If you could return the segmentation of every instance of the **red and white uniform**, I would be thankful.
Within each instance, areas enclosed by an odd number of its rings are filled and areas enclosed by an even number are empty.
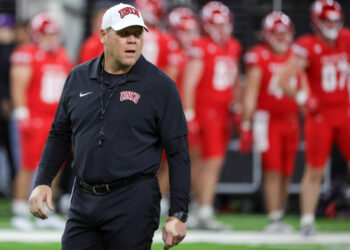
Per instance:
[[[224,47],[220,46],[208,37],[203,37],[193,42],[191,50],[191,57],[202,60],[204,66],[202,75],[196,88],[196,98],[195,107],[196,117],[199,123],[200,128],[202,155],[205,158],[216,156],[224,156],[226,152],[226,145],[229,139],[228,127],[229,113],[229,106],[233,99],[233,87],[238,78],[238,64],[242,49],[240,42],[233,38],[229,39]]]
[[[171,36],[165,32],[159,29],[153,27],[149,27],[149,32],[144,32],[144,40],[142,53],[148,61],[154,64],[162,70],[165,70],[171,63],[171,57],[172,53],[178,50],[179,46],[175,40]]]
[[[29,122],[28,126],[20,129],[21,147],[21,165],[31,170],[35,169],[39,162],[42,150],[50,130],[51,124],[55,114],[61,94],[65,80],[71,67],[71,62],[65,49],[61,47],[54,52],[46,52],[42,50],[35,44],[29,44],[18,47],[13,53],[11,57],[12,66],[23,65],[31,66],[32,71],[30,81],[26,91],[27,107],[30,113]]]
[[[79,63],[82,63],[90,60],[96,57],[100,57],[104,50],[104,45],[101,43],[100,38],[98,33],[93,33],[92,35],[85,40],[81,47],[79,55]]]
[[[349,33],[349,29],[342,29],[339,34],[334,46],[331,46],[315,35],[305,35],[299,38],[293,47],[293,51],[296,55],[306,59],[308,63],[306,71],[311,92],[319,101],[320,105],[320,112],[313,116],[308,114],[306,118],[305,128],[306,144],[306,154],[307,162],[315,167],[323,167],[329,157],[331,148],[333,141],[337,143],[340,150],[348,161],[350,160],[350,121],[349,98],[349,88],[348,84],[349,78],[349,50],[350,46]]]
[[[276,171],[281,173],[287,177],[291,176],[293,172],[299,139],[298,106],[294,100],[284,95],[282,89],[276,85],[278,80],[278,74],[282,71],[285,64],[291,56],[291,52],[289,49],[283,56],[273,53],[268,45],[263,44],[252,47],[246,54],[244,58],[246,67],[257,67],[261,70],[262,74],[253,125],[254,143],[256,150],[262,153],[262,163],[264,171]],[[293,88],[298,88],[300,80],[299,76],[291,78],[290,83]]]

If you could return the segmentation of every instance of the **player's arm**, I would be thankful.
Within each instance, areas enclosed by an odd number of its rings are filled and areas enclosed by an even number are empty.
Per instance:
[[[69,75],[64,86],[58,107],[47,139],[41,156],[38,170],[34,185],[35,187],[30,196],[29,203],[30,212],[35,216],[42,219],[46,219],[48,216],[44,208],[44,202],[49,209],[53,210],[52,201],[52,193],[51,188],[52,180],[54,179],[65,160],[70,150],[72,133],[70,117],[67,112],[67,107],[66,97],[69,90],[68,88],[71,74]]]
[[[170,65],[168,66],[164,69],[164,73],[170,78],[174,81],[176,82],[176,80],[178,76],[179,73],[178,66],[174,65]]]
[[[185,115],[187,120],[190,121],[195,117],[195,91],[201,77],[203,73],[204,65],[203,61],[200,59],[194,58],[196,59],[191,59],[186,66],[183,82],[183,97],[184,101],[183,102]]]
[[[245,87],[244,92],[242,103],[243,103],[243,109],[242,120],[240,130],[241,128],[240,143],[240,151],[244,153],[245,152],[249,152],[251,149],[252,140],[251,129],[251,122],[253,114],[255,110],[257,100],[262,78],[262,73],[261,69],[257,66],[250,66],[247,70]]]
[[[297,94],[297,90],[293,88],[290,84],[290,79],[294,76],[295,76],[307,67],[308,63],[306,59],[295,55],[294,55],[292,56],[291,56],[284,68],[280,74],[277,83],[278,87],[279,85],[286,95],[294,99],[295,99]]]
[[[247,69],[247,70],[243,100],[242,99],[243,107],[242,123],[250,124],[255,108],[258,95],[260,87],[260,84],[262,76],[262,72],[260,68],[256,66],[252,66]]]
[[[314,114],[318,112],[319,108],[319,103],[317,98],[313,96],[309,89],[306,74],[302,71],[308,66],[308,62],[306,58],[295,55],[291,57],[280,75],[277,83],[282,89],[286,95],[292,98],[301,106],[305,107],[310,114]],[[291,77],[298,75],[296,74],[301,74],[301,89],[295,89],[289,84]]]
[[[234,95],[233,101],[230,106],[230,112],[232,117],[232,121],[235,125],[240,124],[241,120],[242,111],[243,103],[243,87],[242,83],[239,78],[239,73],[238,71],[238,76],[234,84],[233,91],[233,97]]]
[[[14,108],[14,115],[15,119],[20,120],[29,118],[29,111],[27,107],[26,92],[29,85],[32,74],[32,69],[30,65],[21,64],[17,65],[12,65],[10,72],[10,81],[11,95],[12,101]]]

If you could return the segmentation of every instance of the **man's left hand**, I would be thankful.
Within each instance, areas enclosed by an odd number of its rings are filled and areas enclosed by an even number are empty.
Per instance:
[[[178,218],[170,216],[167,220],[163,228],[162,233],[162,237],[165,244],[164,249],[166,250],[178,244],[183,240],[186,235],[186,223],[182,222]]]

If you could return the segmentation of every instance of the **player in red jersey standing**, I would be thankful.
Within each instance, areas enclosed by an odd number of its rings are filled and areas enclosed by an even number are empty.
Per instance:
[[[160,29],[160,23],[162,19],[163,15],[163,0],[135,0],[135,7],[143,13],[143,17],[146,24],[150,31],[144,34],[144,44],[142,53],[148,61],[154,64],[167,74],[171,78],[175,81],[175,76],[171,74],[173,71],[172,67],[175,67],[170,63],[171,55],[174,51],[178,49],[178,45],[170,35],[170,34]]]
[[[14,107],[13,115],[18,125],[20,137],[20,147],[21,156],[20,169],[15,179],[14,194],[14,199],[12,204],[12,208],[14,216],[11,221],[12,226],[21,230],[31,230],[33,226],[30,220],[26,201],[31,184],[33,174],[38,165],[43,147],[49,132],[52,121],[54,117],[64,83],[71,65],[67,52],[60,44],[61,40],[61,35],[58,21],[53,17],[46,13],[40,13],[33,18],[30,27],[34,43],[20,46],[14,51],[11,57],[11,83],[12,99]],[[52,219],[45,221],[37,220],[37,227],[50,227],[63,229],[65,223],[52,215]]]
[[[228,129],[229,111],[229,107],[233,99],[233,89],[234,85],[238,86],[237,82],[238,78],[238,64],[242,49],[239,41],[231,37],[233,29],[233,18],[231,13],[227,6],[217,1],[213,1],[206,4],[202,9],[200,13],[200,17],[204,30],[207,35],[193,42],[190,52],[190,58],[186,68],[184,79],[183,93],[186,118],[189,123],[197,118],[200,127],[201,145],[201,155],[203,162],[200,175],[196,177],[199,183],[198,190],[201,190],[199,197],[198,222],[198,228],[218,230],[225,228],[221,224],[214,220],[214,211],[213,206],[217,181],[220,175],[224,157],[226,153],[226,145],[229,139]]]
[[[265,42],[249,49],[245,56],[244,60],[246,65],[246,83],[243,104],[243,113],[241,126],[240,151],[244,153],[250,151],[253,141],[255,150],[261,154],[264,177],[263,181],[265,202],[270,223],[265,229],[265,231],[279,233],[290,232],[293,228],[283,223],[284,211],[288,196],[288,190],[294,168],[299,139],[298,104],[291,98],[284,95],[282,90],[277,84],[278,75],[281,71],[291,55],[290,47],[293,39],[294,29],[291,21],[289,17],[283,13],[275,11],[267,15],[262,22],[262,34]],[[301,86],[306,87],[306,79],[304,75],[299,75],[290,79],[288,83],[293,89],[300,89]]]
[[[290,60],[281,76],[279,83],[290,96],[294,96],[301,105],[306,105],[305,135],[306,143],[306,168],[303,176],[301,190],[301,233],[306,236],[315,234],[314,216],[319,197],[320,185],[333,142],[335,142],[349,164],[350,158],[350,118],[348,86],[349,62],[349,49],[348,29],[343,28],[343,13],[338,2],[330,0],[316,0],[311,7],[311,19],[315,34],[308,34],[299,38],[293,46],[294,56]],[[291,89],[283,83],[302,69],[306,70],[310,92],[296,91]]]
[[[186,7],[178,7],[172,10],[171,10],[168,16],[168,29],[175,39],[178,44],[178,49],[173,52],[169,57],[169,63],[174,66],[168,68],[172,69],[171,75],[175,77],[175,83],[176,83],[182,99],[183,99],[183,77],[188,59],[188,50],[190,49],[192,41],[193,41],[199,38],[199,26],[197,17],[191,9]],[[199,175],[200,154],[199,149],[200,143],[198,122],[194,121],[188,124],[189,133],[188,138],[190,152],[191,166],[191,171],[192,201],[197,200],[200,190],[195,189],[199,186],[195,184],[198,181],[196,177]]]

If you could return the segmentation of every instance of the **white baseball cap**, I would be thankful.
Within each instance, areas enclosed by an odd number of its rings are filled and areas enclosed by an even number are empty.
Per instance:
[[[116,31],[121,30],[127,27],[132,26],[141,26],[147,31],[149,30],[148,29],[144,22],[140,12],[135,7],[125,4],[121,3],[119,4],[114,6],[108,9],[105,13],[103,17],[101,27],[102,29],[106,29],[111,28]]]

